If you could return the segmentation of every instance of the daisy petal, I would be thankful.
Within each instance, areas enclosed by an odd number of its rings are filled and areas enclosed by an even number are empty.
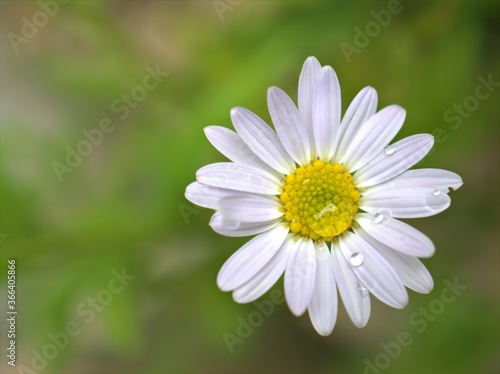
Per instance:
[[[337,291],[335,279],[333,271],[332,260],[328,247],[323,241],[315,246],[316,260],[316,278],[312,297],[308,307],[310,318],[313,325],[316,330],[320,335],[327,336],[332,332],[336,321],[338,308]]]
[[[289,255],[292,248],[294,240],[293,235],[289,235],[279,250],[264,268],[260,271],[251,279],[233,292],[233,299],[239,303],[248,303],[257,299],[268,291],[276,282],[281,276],[285,270]]]
[[[321,69],[316,87],[313,103],[313,122],[314,136],[316,147],[318,157],[323,160],[330,160],[333,156],[335,151],[334,147],[336,143],[336,136],[340,122],[341,110],[341,95],[339,82],[336,74],[332,67],[326,66]]]
[[[361,187],[367,187],[379,184],[395,177],[407,170],[424,158],[431,149],[434,143],[434,139],[432,135],[426,134],[420,134],[405,138],[389,146],[381,152],[371,161],[356,172],[356,179]]]
[[[336,155],[336,159],[342,159],[345,152],[350,143],[351,143],[361,127],[363,125],[367,122],[369,118],[373,116],[376,112],[378,101],[377,93],[375,89],[371,87],[365,87],[359,92],[349,106],[341,121],[339,128],[339,134],[337,138],[338,144]]]
[[[382,213],[397,218],[415,218],[426,217],[438,214],[449,207],[451,200],[449,196],[441,191],[424,188],[413,188],[405,187],[407,188],[368,189],[364,191],[362,200],[361,209],[371,213]]]
[[[222,235],[230,237],[240,237],[256,235],[267,231],[276,226],[282,219],[277,219],[266,222],[242,222],[238,219],[225,217],[221,212],[217,212],[212,215],[211,220],[209,224],[214,231]]]
[[[265,170],[272,174],[276,171],[270,167],[259,158],[245,143],[237,133],[227,128],[219,126],[209,126],[204,129],[205,134],[212,145],[222,154],[234,163],[256,167]]]
[[[309,239],[301,239],[295,243],[290,253],[287,265],[284,279],[285,297],[288,305],[292,313],[297,316],[303,315],[311,299],[315,282],[316,265],[314,243]]]
[[[340,237],[339,242],[340,248],[346,260],[350,262],[353,271],[364,287],[366,287],[373,295],[386,304],[392,307],[399,309],[403,308],[408,302],[408,294],[400,278],[394,270],[380,254],[371,246],[357,235],[350,232]],[[353,258],[361,259],[360,262],[354,263]]]
[[[281,181],[274,176],[261,169],[249,166],[235,164],[228,162],[222,162],[207,165],[198,170],[196,174],[197,180],[202,183],[210,186],[224,188],[232,190],[272,195],[277,195],[281,186]]]
[[[448,193],[450,189],[456,190],[462,186],[463,182],[460,176],[450,171],[439,169],[416,169],[414,170],[409,170],[401,174],[397,177],[381,184],[372,187],[369,189],[404,188],[427,188],[441,191],[444,193]]]
[[[400,277],[405,286],[417,292],[427,294],[433,289],[434,285],[432,278],[429,272],[418,258],[401,253],[390,248],[380,242],[367,233],[360,227],[354,229],[355,233],[360,236],[368,243],[380,253],[393,268]]]
[[[248,281],[264,267],[272,258],[277,252],[283,243],[288,233],[288,228],[283,225],[278,225],[272,229],[255,237],[244,245],[229,258],[224,264],[220,270],[217,277],[217,284],[222,291],[231,291],[241,286]]]
[[[337,284],[343,303],[348,314],[353,323],[356,327],[361,328],[365,326],[369,320],[371,309],[369,293],[367,289],[361,284],[352,270],[350,265],[344,257],[339,247],[338,243],[332,242],[331,252],[333,268]]]
[[[230,196],[235,194],[235,191],[230,190],[216,187],[212,187],[195,181],[187,186],[185,193],[186,199],[195,204],[199,206],[208,208],[213,209],[218,209],[219,203],[222,198]]]
[[[295,164],[282,145],[277,134],[259,117],[245,108],[238,107],[231,110],[231,116],[234,127],[243,140],[248,146],[261,160],[280,173],[287,174],[295,169]]]
[[[403,124],[407,112],[402,108],[396,105],[391,105],[384,108],[371,117],[359,130],[354,137],[352,141],[347,148],[341,162],[347,166],[351,173],[357,170],[365,165],[369,162],[384,149],[399,131]]]
[[[248,194],[248,195],[235,196],[222,199],[219,204],[219,208],[221,213],[229,218],[239,219],[242,222],[263,222],[272,220],[280,217],[284,214],[280,210],[281,206],[278,202],[276,198],[272,199],[267,197]]]
[[[309,140],[306,127],[304,126],[302,118],[296,106],[287,94],[277,87],[271,87],[268,91],[268,105],[271,118],[281,142],[288,153],[297,163],[303,166],[309,163],[311,157]]]
[[[311,152],[315,153],[315,145],[313,127],[312,111],[314,94],[321,66],[317,59],[314,57],[308,57],[304,64],[299,78],[298,99],[298,108],[300,112],[307,129],[308,136],[310,144]]]
[[[416,229],[409,225],[393,218],[381,215],[377,217],[364,213],[359,213],[356,219],[360,226],[370,235],[380,242],[393,249],[408,255],[418,257],[431,257],[435,251],[434,245],[428,237]]]

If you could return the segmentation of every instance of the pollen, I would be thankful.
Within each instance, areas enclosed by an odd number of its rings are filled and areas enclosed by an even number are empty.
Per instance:
[[[351,227],[354,217],[357,212],[361,195],[356,187],[351,174],[344,170],[343,165],[336,163],[326,163],[320,160],[315,160],[312,164],[302,167],[298,167],[293,174],[287,176],[283,182],[283,191],[280,197],[284,218],[288,225],[291,232],[316,240],[332,241],[335,237]]]

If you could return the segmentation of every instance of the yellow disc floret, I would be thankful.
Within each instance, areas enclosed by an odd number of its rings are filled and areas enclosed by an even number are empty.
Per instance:
[[[288,224],[291,232],[316,240],[320,239],[329,241],[349,228],[358,209],[360,194],[353,181],[352,175],[345,171],[342,165],[335,163],[325,163],[319,159],[304,167],[298,167],[293,174],[287,176],[283,183],[283,191],[279,198],[283,206],[284,218]]]

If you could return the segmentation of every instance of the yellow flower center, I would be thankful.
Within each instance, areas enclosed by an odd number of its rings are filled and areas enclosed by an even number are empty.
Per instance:
[[[325,163],[319,159],[304,167],[298,167],[293,174],[287,176],[283,183],[283,191],[279,198],[283,207],[284,217],[288,224],[291,232],[316,240],[332,241],[334,237],[340,234],[349,228],[358,209],[360,194],[353,181],[352,175],[344,170],[343,166],[337,163]]]

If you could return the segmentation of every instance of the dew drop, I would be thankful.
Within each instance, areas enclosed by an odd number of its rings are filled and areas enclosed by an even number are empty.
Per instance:
[[[373,221],[376,223],[381,223],[383,221],[384,217],[381,213],[375,213],[373,217]]]
[[[362,296],[364,296],[368,294],[369,292],[367,288],[365,288],[361,282],[358,282],[357,286],[357,290],[359,291]]]
[[[337,208],[335,204],[331,203],[332,204],[329,204],[322,209],[318,215],[320,217],[321,217],[327,212],[333,212],[338,209]]]
[[[352,254],[349,261],[352,266],[357,267],[362,265],[364,261],[364,257],[362,253],[356,252]]]
[[[251,176],[250,178],[250,182],[256,185],[260,185],[263,186],[265,184],[263,179],[261,177],[255,176]]]
[[[393,147],[390,146],[385,149],[385,153],[388,155],[390,155],[394,154],[395,150]]]
[[[435,196],[439,196],[441,193],[441,191],[437,189],[435,191],[434,189],[433,195]]]

